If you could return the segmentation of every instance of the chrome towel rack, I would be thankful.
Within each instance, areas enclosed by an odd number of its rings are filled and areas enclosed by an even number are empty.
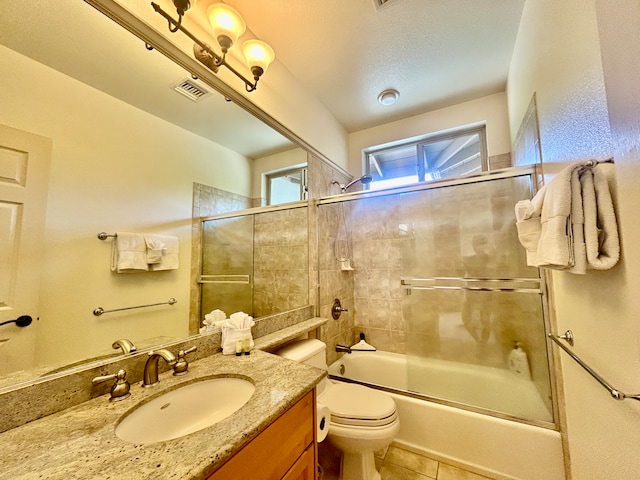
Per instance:
[[[559,336],[549,333],[548,337],[552,340],[596,380],[605,388],[607,389],[612,397],[617,400],[623,400],[627,398],[640,401],[640,394],[633,394],[635,395],[626,394],[613,387],[582,360],[561,342],[561,340],[565,340],[573,346],[574,340],[574,336],[571,330],[567,330],[564,335]]]
[[[108,310],[104,310],[101,306],[93,310],[93,314],[96,316],[99,316],[105,313],[108,313],[133,309],[143,308],[164,305],[173,305],[178,302],[175,298],[171,298],[166,302],[164,302],[144,305],[128,307],[121,308]]]

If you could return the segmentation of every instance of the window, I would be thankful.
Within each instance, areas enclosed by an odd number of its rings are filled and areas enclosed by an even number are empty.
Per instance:
[[[485,131],[484,127],[466,129],[448,133],[431,135],[404,143],[398,143],[392,146],[377,147],[365,150],[365,174],[371,175],[373,179],[370,185],[370,189],[380,189],[443,178],[455,177],[477,173],[488,170]]]
[[[307,166],[295,168],[272,173],[266,175],[266,183],[267,205],[272,205],[303,200],[307,199]]]

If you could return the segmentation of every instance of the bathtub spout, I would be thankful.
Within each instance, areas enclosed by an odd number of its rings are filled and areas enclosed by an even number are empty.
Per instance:
[[[346,353],[351,354],[352,352],[350,347],[338,344],[335,348],[335,351],[341,353]]]

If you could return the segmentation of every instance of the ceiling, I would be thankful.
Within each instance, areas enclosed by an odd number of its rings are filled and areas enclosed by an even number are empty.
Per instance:
[[[276,61],[325,106],[349,133],[505,90],[507,73],[525,0],[390,0],[381,8],[376,8],[377,0],[268,0],[225,0],[243,16],[252,34],[269,43],[276,51]],[[187,77],[182,69],[167,67],[168,61],[155,52],[149,53],[130,35],[91,8],[77,8],[81,0],[50,2],[24,0],[20,2],[0,2],[0,43],[149,112],[253,158],[280,149],[287,141],[250,115],[225,101],[215,93],[194,106],[178,94],[159,97],[172,84]],[[399,100],[391,107],[377,103],[377,95],[388,87],[400,91]],[[213,0],[200,0],[187,15],[198,16],[197,23],[205,23],[204,13]],[[149,0],[128,0],[122,5],[141,6],[150,11]],[[250,139],[237,125],[245,121],[253,125]],[[168,0],[159,0],[162,5],[169,5]],[[262,82],[268,82],[268,70]]]
[[[378,0],[271,0],[258,2],[254,0],[224,0],[242,15],[251,31],[274,48],[277,58],[308,91],[322,102],[347,131],[351,132],[503,91],[525,0],[390,0],[380,9],[375,8]],[[399,100],[393,106],[383,106],[377,102],[378,94],[389,87],[400,91]],[[202,9],[214,0],[201,0],[196,9]]]

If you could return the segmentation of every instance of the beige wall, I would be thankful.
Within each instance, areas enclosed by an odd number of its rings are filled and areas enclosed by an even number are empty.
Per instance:
[[[369,147],[456,128],[462,126],[486,123],[488,156],[495,156],[511,152],[509,136],[506,96],[503,92],[430,112],[352,133],[349,136],[349,156],[348,169],[351,174],[358,176],[362,174],[362,150]]]
[[[0,93],[2,100],[0,123],[51,138],[53,147],[46,229],[39,322],[30,328],[38,329],[39,342],[38,349],[42,362],[73,360],[111,349],[111,341],[126,336],[134,341],[159,336],[184,336],[188,329],[192,191],[194,181],[246,195],[250,193],[250,161],[236,153],[140,111],[0,46]],[[100,241],[95,236],[101,232],[127,231],[176,235],[180,242],[180,268],[175,271],[116,275],[109,270],[112,240]],[[99,306],[107,309],[167,301],[171,296],[179,300],[176,305],[94,317],[92,310]]]
[[[637,86],[639,55],[640,3],[595,0],[530,0],[526,2],[508,84],[508,92],[511,132],[515,133],[532,94],[537,93],[543,162],[562,162],[593,157],[615,156],[618,185],[617,200],[623,254],[621,263],[609,272],[590,272],[584,277],[555,271],[553,277],[556,317],[555,332],[571,329],[576,337],[574,351],[616,387],[628,393],[636,393],[640,386],[637,373],[640,369],[639,327],[640,307],[636,291],[640,285],[636,247],[640,241],[636,212],[640,199],[637,185],[640,178],[638,144]],[[636,454],[640,440],[640,405],[630,400],[616,401],[569,357],[562,353],[561,364],[564,379],[566,422],[570,459],[570,472],[573,480],[591,480],[597,478],[636,479],[640,470],[640,457]],[[555,172],[564,165],[546,163],[545,172]],[[607,102],[612,115],[613,137],[610,133]],[[603,48],[601,53],[598,26],[603,37]]]

